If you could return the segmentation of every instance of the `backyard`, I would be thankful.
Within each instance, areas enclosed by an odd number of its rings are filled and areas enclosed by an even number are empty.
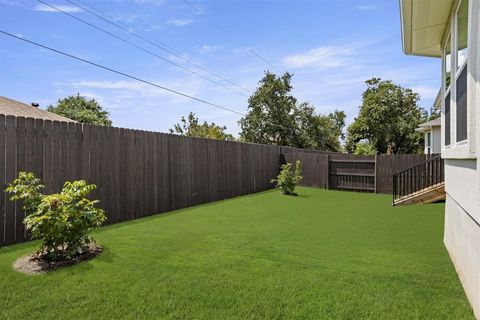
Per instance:
[[[39,243],[31,242],[0,249],[0,319],[44,318],[51,319],[90,318],[95,319],[119,318],[172,319],[285,319],[366,319],[473,319],[473,314],[442,241],[444,204],[391,207],[391,196],[371,194],[331,191],[309,188],[299,188],[299,197],[287,197],[274,190],[212,203],[106,227],[96,231],[92,236],[106,248],[102,255],[90,261],[43,275],[28,276],[14,271],[11,265],[17,258],[34,250]]]

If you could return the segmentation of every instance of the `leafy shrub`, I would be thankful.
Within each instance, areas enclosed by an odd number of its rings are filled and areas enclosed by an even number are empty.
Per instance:
[[[12,201],[19,201],[23,202],[23,208],[26,214],[27,215],[31,214],[36,211],[42,200],[43,196],[42,191],[45,187],[38,178],[37,179],[33,173],[19,172],[18,176],[4,191],[14,195],[9,199]]]
[[[304,178],[301,175],[301,164],[298,159],[295,164],[295,171],[292,167],[292,163],[287,163],[281,166],[281,171],[277,178],[271,180],[272,183],[276,183],[276,187],[281,189],[282,193],[286,195],[296,195],[295,190],[296,185]]]
[[[101,226],[106,219],[104,211],[96,207],[98,200],[91,201],[85,197],[97,187],[92,184],[87,184],[84,180],[70,182],[66,181],[60,194],[44,195],[40,192],[44,187],[36,177],[31,173],[20,172],[18,177],[6,188],[6,192],[14,195],[9,199],[13,201],[18,200],[23,201],[23,208],[28,216],[23,220],[27,230],[31,232],[32,239],[40,239],[42,244],[39,252],[44,259],[50,261],[58,261],[72,258],[84,252],[93,240],[87,234],[92,230]]]

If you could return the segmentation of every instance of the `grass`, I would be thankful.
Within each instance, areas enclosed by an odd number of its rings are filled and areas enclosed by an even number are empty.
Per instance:
[[[28,243],[0,249],[0,319],[282,319],[474,319],[473,314],[442,242],[444,204],[398,207],[391,207],[389,196],[299,188],[300,197],[284,197],[276,190],[205,205],[102,228],[93,235],[106,249],[101,257],[46,275],[29,276],[13,271],[12,264],[15,259],[34,250],[39,243]]]

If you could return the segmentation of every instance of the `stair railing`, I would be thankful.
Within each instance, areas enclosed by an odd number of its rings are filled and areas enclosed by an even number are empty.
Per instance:
[[[396,172],[393,176],[393,206],[401,199],[407,196],[426,188],[431,187],[444,182],[444,161],[438,154],[432,158],[407,169]]]

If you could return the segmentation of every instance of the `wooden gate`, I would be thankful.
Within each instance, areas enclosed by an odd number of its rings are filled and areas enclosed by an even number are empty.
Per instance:
[[[376,191],[375,184],[375,159],[357,159],[330,159],[329,164],[329,189],[348,190],[355,191],[374,192]]]

